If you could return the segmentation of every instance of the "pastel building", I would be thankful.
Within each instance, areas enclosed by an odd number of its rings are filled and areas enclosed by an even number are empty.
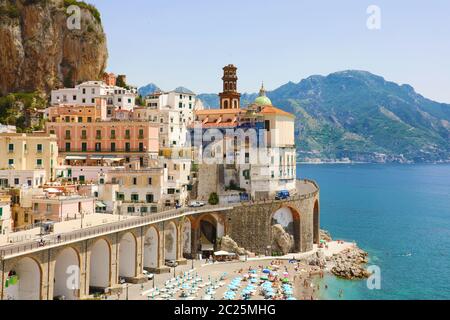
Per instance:
[[[104,187],[107,185],[116,185],[116,199],[119,203],[118,209],[121,214],[143,214],[153,212],[157,212],[164,196],[164,186],[167,179],[167,169],[158,167],[154,163],[151,168],[140,168],[139,163],[133,163],[124,168],[119,168],[109,171],[105,176],[104,180],[100,182],[100,188],[106,190],[108,195],[111,187]],[[102,191],[98,197],[103,200]]]
[[[0,133],[0,169],[6,169],[18,171],[23,171],[44,170],[48,180],[54,180],[56,173],[56,168],[58,164],[58,151],[57,138],[54,134],[38,133],[27,134],[23,133]]]
[[[25,226],[47,221],[53,221],[58,222],[81,217],[81,214],[86,215],[95,213],[96,201],[95,197],[91,196],[83,196],[64,187],[49,187],[44,189],[24,189],[20,190],[20,202],[13,207],[14,223],[14,228],[19,228]]]
[[[13,170],[7,169],[5,170],[0,170],[0,188],[37,188],[41,186],[47,182],[47,178],[46,171],[42,169],[30,170]]]
[[[69,166],[71,161],[82,161],[82,164],[100,164],[101,160],[106,158],[113,159],[118,161],[123,160],[127,162],[138,160],[144,167],[148,160],[157,156],[159,149],[158,127],[151,123],[144,121],[102,121],[98,122],[76,122],[72,123],[60,122],[48,122],[46,125],[47,132],[56,135],[59,152]]]

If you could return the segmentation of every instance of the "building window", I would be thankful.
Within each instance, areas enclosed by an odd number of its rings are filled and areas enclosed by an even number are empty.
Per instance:
[[[116,143],[112,142],[111,145],[111,152],[115,152],[116,150]]]
[[[21,184],[20,183],[20,182],[19,178],[15,178],[14,180],[14,184],[17,185]]]
[[[127,129],[125,132],[125,139],[130,139],[131,137],[130,130]]]
[[[131,201],[135,202],[139,202],[139,195],[137,194],[132,194],[131,197]]]
[[[71,143],[66,143],[65,146],[65,150],[66,152],[70,152],[71,150]]]
[[[92,117],[88,117],[87,120],[88,123],[91,123],[92,121]]]
[[[66,130],[65,135],[66,139],[71,139],[71,134],[70,130]]]
[[[128,211],[127,209],[128,213],[134,213],[135,212],[135,208],[133,207],[128,207]]]
[[[81,137],[83,140],[87,139],[87,134],[86,130],[82,130],[82,137]]]
[[[152,178],[150,178],[152,177],[148,178],[148,185],[152,185]]]
[[[125,143],[125,150],[126,152],[130,152],[131,148],[130,147],[130,143],[126,142],[128,143]]]
[[[139,143],[139,152],[144,152],[144,144],[143,143]]]
[[[9,159],[8,162],[9,166],[15,165],[14,164],[14,159]]]
[[[82,145],[82,152],[87,152],[87,143],[83,142]]]
[[[99,140],[102,138],[101,135],[101,130],[96,130],[96,139]]]
[[[111,130],[111,139],[116,139],[116,131],[115,130]]]
[[[139,129],[139,139],[143,139],[144,137],[144,130],[143,129]]]
[[[146,197],[146,202],[148,203],[152,203],[154,202],[154,198],[153,194],[147,194]]]
[[[8,149],[10,153],[14,152],[14,144],[9,144]]]
[[[43,160],[41,159],[37,159],[36,161],[36,165],[39,167],[41,167],[43,163]]]
[[[122,201],[124,201],[125,198],[123,193],[118,193],[116,194],[117,200]]]
[[[137,185],[137,178],[135,177],[133,177],[133,185]]]
[[[97,152],[101,152],[102,147],[101,149],[101,143],[96,143],[95,146],[95,151]]]

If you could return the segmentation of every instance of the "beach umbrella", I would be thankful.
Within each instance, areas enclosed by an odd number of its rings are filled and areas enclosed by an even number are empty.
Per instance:
[[[263,269],[263,273],[268,274],[270,274],[271,271],[268,269]]]

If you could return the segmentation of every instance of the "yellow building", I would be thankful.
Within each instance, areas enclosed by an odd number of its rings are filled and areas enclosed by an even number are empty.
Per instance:
[[[55,135],[51,135],[44,133],[34,133],[30,134],[20,133],[2,133],[0,136],[0,169],[21,170],[37,170],[35,169],[45,170],[47,178],[53,180],[56,172],[58,154],[57,139]]]

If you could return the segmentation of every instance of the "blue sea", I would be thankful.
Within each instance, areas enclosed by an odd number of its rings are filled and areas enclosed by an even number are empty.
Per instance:
[[[329,276],[322,280],[321,295],[323,299],[339,299],[338,292],[343,289],[343,299],[450,299],[450,165],[392,165],[358,164],[353,165],[339,164],[335,165],[298,165],[298,177],[314,179],[321,185],[321,228],[330,231],[334,239],[356,241],[361,248],[370,253],[370,265],[379,266],[381,271],[381,290],[368,290],[367,281],[348,281]],[[325,282],[329,288],[323,289]]]

